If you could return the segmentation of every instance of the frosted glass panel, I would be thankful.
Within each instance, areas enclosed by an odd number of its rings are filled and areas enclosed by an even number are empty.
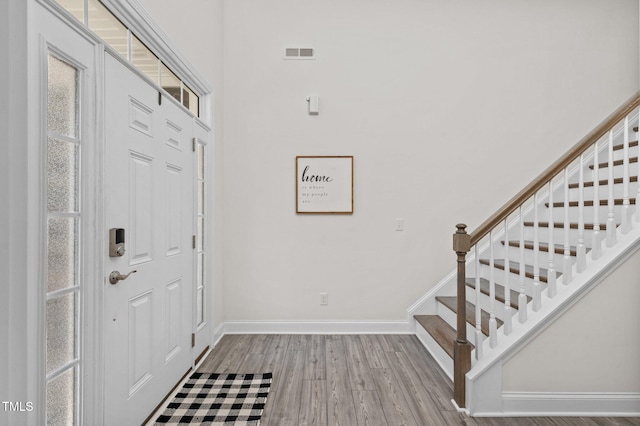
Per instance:
[[[198,231],[197,236],[198,244],[197,248],[199,252],[204,250],[204,219],[203,217],[199,217],[197,227],[198,225]]]
[[[78,212],[77,200],[78,186],[78,162],[79,150],[76,144],[64,141],[53,139],[49,139],[48,148],[48,208],[49,212]]]
[[[181,82],[173,72],[165,65],[161,63],[161,86],[172,96],[180,102],[181,102]]]
[[[136,36],[132,34],[131,39],[131,62],[146,75],[159,85],[159,60]]]
[[[198,288],[203,286],[204,284],[204,253],[202,253],[198,255],[197,268],[197,286]]]
[[[47,359],[46,363],[47,369],[47,374],[66,365],[75,359],[75,293],[71,293],[47,301]]]
[[[116,17],[97,0],[89,0],[88,5],[88,26],[94,32],[107,44],[117,51],[123,57],[128,59],[128,30]]]
[[[84,0],[56,0],[62,7],[68,11],[76,18],[80,21],[84,23]]]
[[[197,290],[197,325],[199,325],[204,322],[204,313],[203,304],[204,296],[203,298],[204,288],[201,288]]]
[[[78,107],[77,103],[78,99],[77,93],[78,87],[78,72],[75,68],[51,55],[49,55],[48,60],[48,131],[62,135],[72,137],[78,137]]]
[[[205,149],[204,150],[204,145],[200,144],[198,144],[198,178],[200,179],[204,179],[205,175],[204,177],[205,172],[204,171],[205,157],[204,153]]]
[[[74,425],[75,399],[75,367],[64,373],[48,383],[47,384],[47,425],[57,426],[64,425]]]
[[[51,292],[57,290],[74,286],[76,285],[76,268],[75,264],[77,247],[76,246],[76,218],[50,218],[48,222],[48,262],[47,285],[47,292]]]
[[[203,216],[204,212],[204,199],[205,195],[204,192],[204,182],[200,181],[198,183],[198,214]]]

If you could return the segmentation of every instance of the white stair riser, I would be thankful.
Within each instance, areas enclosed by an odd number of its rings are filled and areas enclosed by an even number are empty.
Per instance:
[[[538,258],[539,262],[539,266],[543,268],[548,269],[549,261],[549,256],[548,252],[540,251]],[[553,253],[554,269],[558,271],[562,271],[562,266],[564,258],[563,254]],[[519,262],[520,258],[520,249],[517,247],[509,247],[509,257],[511,261]],[[524,249],[525,256],[524,260],[527,265],[533,265],[535,255],[533,250]],[[575,263],[575,258],[572,258],[572,263]],[[588,247],[591,245],[590,240],[588,245],[584,244]],[[585,238],[585,243],[587,242]]]
[[[553,214],[554,222],[564,223],[564,207],[553,207]],[[601,223],[605,223],[608,216],[608,206],[604,205],[605,206],[600,205],[598,209],[598,218]],[[594,223],[593,205],[585,208],[584,215],[584,223]],[[578,223],[579,217],[578,207],[569,207],[569,223]],[[614,218],[617,223],[621,223],[621,214],[622,206],[614,206]],[[548,211],[542,217],[544,217],[544,221],[548,221]],[[630,206],[631,211],[635,211],[635,205]]]
[[[564,241],[565,237],[564,232],[564,228],[553,228],[553,240],[555,245],[560,244],[564,245]],[[576,246],[577,244],[579,233],[577,229],[569,229],[569,233],[570,245]],[[584,229],[585,245],[591,248],[593,236],[593,230]],[[533,240],[534,236],[533,227],[526,227],[524,236],[525,240]],[[539,228],[541,233],[541,240],[549,241],[549,228]],[[606,232],[605,227],[599,231],[601,233]],[[607,222],[605,217],[600,221],[603,223]]]
[[[453,360],[440,346],[426,330],[416,321],[415,327],[416,335],[421,342],[429,351],[450,378],[453,376]]]
[[[618,199],[623,198],[624,192],[624,185],[621,183],[613,185],[614,192],[614,198]],[[593,200],[595,191],[593,187],[585,187],[583,190],[583,200]],[[598,200],[608,199],[609,192],[608,190],[608,186],[600,186],[598,192]],[[578,200],[580,192],[579,193],[579,188],[570,188],[569,190],[570,200]],[[638,187],[636,182],[631,182],[629,186],[629,196],[634,197],[637,193],[637,189]],[[559,199],[557,201],[561,201],[564,199]]]
[[[616,178],[622,178],[624,175],[624,165],[614,165],[613,170],[614,170],[613,177]],[[604,167],[598,169],[599,180],[608,179],[609,177],[609,167]],[[629,163],[629,176],[638,176],[638,166],[637,162],[635,163]],[[584,176],[586,180],[593,180],[594,178],[592,169],[585,169]],[[578,180],[570,180],[570,182],[577,181]],[[601,160],[601,162],[605,162],[607,160]]]
[[[438,315],[448,323],[452,328],[457,329],[457,315],[446,306],[438,302]],[[471,341],[472,337],[475,332],[475,327],[467,322],[467,339]]]
[[[509,276],[510,288],[516,291],[520,292],[520,276],[510,272]],[[524,280],[525,286],[525,290],[528,296],[532,296],[533,294],[534,282],[533,278],[529,278],[525,276]],[[494,273],[495,283],[505,286],[504,270],[496,269],[496,273]],[[490,269],[488,265],[482,265],[481,272],[481,277],[484,277],[485,279],[489,279],[489,271]],[[540,284],[546,287],[545,283],[541,282]]]
[[[504,320],[506,311],[505,310],[505,304],[495,299],[495,314],[498,319]],[[490,312],[490,299],[488,295],[481,293],[480,298],[480,305],[482,309],[487,312]],[[468,301],[475,305],[476,305],[476,294],[474,289],[470,287],[467,287],[466,297]]]
[[[613,152],[613,156],[614,160],[623,159],[624,149],[620,149]],[[608,161],[608,153],[600,151],[598,160],[600,164]],[[629,147],[629,157],[636,157],[638,154],[638,146]],[[635,135],[630,137],[632,140],[637,139],[637,135],[633,134]],[[623,143],[623,139],[620,139],[619,144]]]

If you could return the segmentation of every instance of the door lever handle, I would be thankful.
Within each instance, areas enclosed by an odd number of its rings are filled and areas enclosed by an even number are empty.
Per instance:
[[[132,273],[136,273],[137,271],[138,270],[134,270],[125,275],[121,275],[119,271],[114,271],[110,273],[109,278],[109,282],[112,284],[117,284],[119,281],[127,279]]]

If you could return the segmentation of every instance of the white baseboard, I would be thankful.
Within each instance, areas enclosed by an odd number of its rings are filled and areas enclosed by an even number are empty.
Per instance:
[[[411,334],[409,323],[406,321],[224,321],[224,333],[227,334]]]
[[[503,413],[479,413],[473,415],[482,416],[578,416],[633,417],[640,417],[640,393],[630,393],[608,392],[597,393],[589,392],[580,393],[560,392],[547,393],[533,392],[503,392]]]
[[[215,347],[219,342],[220,340],[224,335],[224,322],[222,322],[213,330],[212,334],[212,338],[211,342],[212,342],[211,348]]]

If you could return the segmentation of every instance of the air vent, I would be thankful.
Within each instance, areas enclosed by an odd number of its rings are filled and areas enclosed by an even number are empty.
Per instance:
[[[313,48],[285,48],[285,54],[284,59],[315,59],[315,52]]]

